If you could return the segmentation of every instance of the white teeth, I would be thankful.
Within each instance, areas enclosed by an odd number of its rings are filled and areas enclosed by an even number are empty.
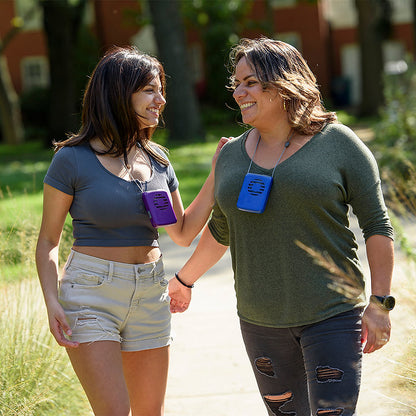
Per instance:
[[[240,105],[240,109],[242,110],[247,108],[250,107],[256,103],[252,102],[250,103],[245,103]]]

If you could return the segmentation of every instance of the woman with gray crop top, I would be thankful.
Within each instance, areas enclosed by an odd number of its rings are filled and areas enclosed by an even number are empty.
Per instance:
[[[45,176],[43,217],[36,252],[37,268],[47,308],[50,329],[59,345],[66,347],[71,362],[95,414],[103,416],[162,415],[166,387],[171,334],[169,300],[156,226],[164,225],[169,236],[179,245],[188,246],[206,223],[213,204],[214,177],[211,173],[194,201],[184,210],[178,188],[178,181],[163,149],[151,141],[165,103],[165,73],[159,61],[131,47],[123,48],[114,47],[106,53],[95,68],[85,91],[80,131],[61,142],[54,143],[57,151]],[[74,243],[59,281],[58,250],[64,222],[68,212],[72,216]],[[213,159],[214,165],[218,153],[226,139],[221,139]]]
[[[232,256],[238,314],[245,346],[264,403],[270,416],[287,414],[299,416],[324,415],[355,416],[360,384],[362,355],[380,349],[389,341],[391,328],[389,313],[395,302],[390,293],[393,269],[393,231],[383,198],[376,160],[364,143],[347,127],[337,122],[336,114],[323,108],[315,77],[300,53],[292,46],[282,41],[262,38],[240,40],[231,53],[231,86],[244,123],[253,127],[225,145],[218,158],[215,169],[215,204],[212,216],[193,255],[177,274],[184,283],[190,286],[223,255],[228,245]],[[365,242],[371,277],[371,302],[366,301],[363,269],[357,253],[357,241],[350,224],[349,206],[356,214]],[[190,297],[191,290],[173,279],[169,282],[172,312],[182,312]],[[355,291],[349,294],[347,284],[335,279],[334,267],[323,268],[311,254],[311,250],[330,258],[338,268],[356,279]]]

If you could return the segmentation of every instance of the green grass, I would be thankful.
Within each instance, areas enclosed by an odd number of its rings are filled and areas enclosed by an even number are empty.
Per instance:
[[[0,287],[5,284],[15,281],[21,281],[29,276],[33,276],[35,272],[34,259],[34,252],[40,224],[42,205],[42,196],[40,192],[35,194],[17,194],[19,195],[0,199]]]
[[[0,145],[0,198],[5,198],[21,194],[39,192],[42,190],[43,176],[47,169],[53,153],[51,149],[43,149],[41,142],[30,142],[20,146],[16,146]]]
[[[29,194],[25,193],[1,199],[0,212],[0,229],[8,228],[23,227],[28,223],[35,224],[40,218],[42,211],[42,193],[40,192]],[[36,225],[40,225],[40,223]]]
[[[66,356],[65,350],[59,347],[49,332],[47,324],[47,317],[39,285],[34,279],[29,279],[1,290],[0,295],[0,406],[0,416],[24,416],[86,415],[90,414],[88,403],[79,384]]]
[[[179,187],[183,202],[185,207],[188,206],[199,191],[211,168],[211,159],[215,151],[217,144],[216,142],[210,142],[208,143],[190,144],[190,145],[174,148],[170,151],[169,158],[175,170],[175,172],[179,181]]]
[[[0,286],[15,281],[20,281],[34,274],[34,249],[37,233],[39,229],[42,209],[42,195],[43,179],[53,153],[51,149],[43,149],[41,142],[30,142],[20,146],[0,145]]]

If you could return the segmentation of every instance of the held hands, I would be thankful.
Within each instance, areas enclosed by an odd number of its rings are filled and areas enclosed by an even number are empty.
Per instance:
[[[59,345],[68,348],[75,348],[79,346],[79,342],[74,342],[67,339],[66,336],[70,336],[72,333],[71,329],[68,324],[64,311],[61,305],[57,302],[52,305],[48,305],[48,317],[49,321],[50,331],[56,340]]]
[[[188,288],[183,285],[174,277],[169,282],[169,295],[171,299],[170,304],[170,309],[171,313],[180,313],[185,311],[189,306],[191,299],[192,293],[192,289]]]
[[[362,322],[362,341],[365,345],[363,352],[366,353],[371,353],[383,347],[390,339],[391,327],[389,312],[383,310],[378,306],[372,303],[370,303],[364,312]]]

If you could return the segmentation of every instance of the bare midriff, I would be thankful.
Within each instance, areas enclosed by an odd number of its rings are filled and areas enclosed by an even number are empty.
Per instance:
[[[159,247],[145,246],[121,247],[106,247],[84,246],[73,246],[72,249],[77,252],[91,256],[111,261],[132,264],[144,264],[156,261],[160,258],[161,254]]]

